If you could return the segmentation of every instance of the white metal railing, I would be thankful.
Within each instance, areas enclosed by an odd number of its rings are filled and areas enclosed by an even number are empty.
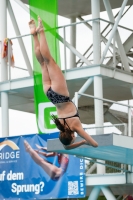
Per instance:
[[[100,128],[104,129],[104,132],[106,132],[106,128],[113,128],[111,129],[116,128],[118,129],[120,134],[125,135],[127,134],[127,124],[123,123],[122,124],[118,124],[108,125],[101,126],[99,127],[90,127],[84,128],[86,132],[90,134],[90,135],[95,133],[95,130],[98,128],[99,129]],[[116,132],[114,131],[109,131],[112,132]]]
[[[132,172],[129,168],[128,170],[128,165],[115,162],[109,161],[104,160],[104,162],[100,162],[95,159],[88,158],[84,158],[86,162],[86,175],[89,174],[97,174],[96,172],[97,164],[100,164],[106,167],[105,173],[109,174],[114,173],[112,174],[117,173],[121,173],[119,174],[123,173],[122,174],[126,172],[130,172],[128,173]]]
[[[104,101],[110,103],[116,104],[130,108],[133,108],[133,106],[129,105],[128,105],[114,101],[108,99],[96,97],[91,95],[86,94],[77,92],[74,93],[76,93],[81,96],[81,95],[87,97],[99,100]],[[77,96],[76,94],[75,97]],[[76,104],[78,105],[77,102]]]
[[[130,109],[133,108],[133,106],[124,104],[119,102],[113,101],[108,99],[96,97],[91,95],[78,92],[75,92],[75,94],[74,101],[77,108],[78,108],[78,100],[81,96],[85,96],[85,97],[99,100],[109,103],[114,104],[112,105],[116,104],[122,106],[124,106]],[[122,132],[122,134],[127,135],[126,133],[127,129],[127,125],[124,123],[120,124],[114,124],[110,126],[93,127],[89,128],[86,129],[93,129],[100,128],[111,127],[111,126],[113,127],[117,127],[117,128],[121,126],[122,127],[123,125],[124,129]],[[128,136],[131,136],[131,127],[128,127]],[[131,116],[132,118],[131,113],[130,111],[130,116],[128,116],[128,121],[132,122],[131,121]],[[131,126],[131,123],[128,124]]]
[[[107,173],[112,173],[116,172],[112,170],[115,170],[120,173],[127,172],[131,172],[131,170],[126,169],[125,165],[121,164],[122,163],[110,162],[112,161],[101,162],[96,159],[94,159],[86,157],[79,156],[79,157],[84,159],[90,162],[90,163],[99,164],[106,166],[107,168],[111,168],[110,172]]]
[[[68,43],[66,38],[67,34],[66,29],[67,28],[71,26],[77,26],[81,24],[89,24],[87,25],[92,26],[88,23],[96,21],[102,21],[107,23],[108,24],[102,32],[101,33],[101,42],[103,41],[106,45],[107,41],[108,43],[109,44],[108,40],[106,39],[104,40],[104,37],[106,38],[107,34],[106,37],[105,35],[103,38],[102,33],[109,27],[108,25],[111,24],[116,26],[116,24],[114,23],[101,18],[96,18],[94,19],[84,20],[82,21],[69,24],[62,26],[56,27],[56,29],[61,30],[62,28],[63,37],[62,37],[58,34],[57,33],[57,37],[62,44],[63,42],[64,47],[63,48],[64,55],[60,57],[63,57],[64,61],[63,60],[64,65],[63,69],[65,69],[65,73],[68,68],[67,65],[67,60],[69,60],[68,57],[67,48],[79,58],[79,61],[78,59],[77,64],[81,62],[82,64],[82,66],[84,62],[86,66],[90,66],[89,65],[93,66],[92,62],[93,60],[93,59],[89,57],[91,56],[93,52],[90,52],[88,56],[85,53],[89,51],[87,49],[86,51],[83,55],[80,53],[73,47]],[[22,35],[19,35],[15,37],[9,38],[9,42],[11,40],[19,39],[23,37],[31,36],[31,34],[26,34]],[[131,29],[117,24],[117,27],[119,27],[128,31],[133,32],[133,30]],[[11,73],[11,69],[10,69],[7,71],[9,72],[9,76],[8,79],[11,80],[12,78]],[[107,48],[106,46],[103,52],[104,53],[108,49]],[[113,49],[115,50],[116,47],[114,48],[113,44],[111,44]],[[23,69],[20,67],[16,67],[21,70]],[[10,61],[8,64],[9,68],[10,68]],[[111,56],[107,56],[108,60]],[[129,8],[126,8],[128,9],[124,12],[126,13]],[[94,46],[91,43],[90,47]],[[49,31],[52,29],[49,29],[45,31]],[[103,63],[99,63],[100,66]],[[102,58],[104,57],[104,54],[103,55]],[[10,51],[7,52],[10,53]],[[119,13],[118,15],[120,16]],[[84,57],[86,56],[87,58]],[[116,56],[118,56],[117,54]],[[113,36],[113,33],[112,34]],[[9,45],[10,47],[10,44]],[[8,56],[9,58],[9,55]],[[106,60],[106,57],[105,58]]]

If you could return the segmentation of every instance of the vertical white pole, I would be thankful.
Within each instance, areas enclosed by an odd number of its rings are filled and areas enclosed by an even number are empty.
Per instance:
[[[66,73],[67,65],[66,52],[66,32],[65,27],[63,27],[63,31],[64,41],[64,61],[65,75],[65,79],[66,77]]]
[[[10,58],[11,48],[10,40],[8,40],[8,73],[9,75],[7,76],[10,78],[8,78],[10,82],[11,78],[11,62]]]
[[[78,110],[78,92],[75,92],[75,105]]]
[[[107,200],[116,200],[116,199],[111,190],[109,190],[111,189],[103,186],[102,185],[101,189]]]
[[[115,69],[116,63],[116,34],[114,34],[113,43],[113,66]]]
[[[100,22],[98,21],[93,21],[92,25],[93,35],[93,52],[94,64],[98,64],[100,63],[101,51],[100,31]],[[95,106],[95,123],[96,127],[102,127],[103,125],[103,102],[100,100],[96,100],[95,98],[94,102]],[[103,98],[103,90],[102,77],[98,76],[95,76],[94,79],[94,96],[101,98]],[[92,12],[92,18],[100,18],[100,0],[91,0]],[[97,173],[100,174],[104,174],[105,172],[105,167],[101,165],[97,165]],[[103,134],[103,128],[96,128],[96,134]]]
[[[88,200],[97,200],[100,192],[100,187],[96,186],[92,189],[92,190],[89,196]]]
[[[0,33],[0,40],[4,41],[3,40],[5,37],[6,39],[7,34],[7,6],[6,2],[8,1],[5,0],[1,0],[0,3],[0,28],[1,26]],[[1,59],[1,81],[3,81],[7,80],[7,64],[5,60],[6,59]]]
[[[2,137],[6,137],[9,136],[9,117],[8,102],[8,94],[6,92],[2,92],[1,95],[1,111],[2,125]]]
[[[131,137],[131,107],[128,107],[128,136]],[[131,100],[128,100],[128,105],[131,105]]]
[[[131,137],[131,107],[128,107],[128,136]],[[128,170],[132,171],[132,165],[128,165]],[[128,105],[131,105],[131,100],[128,100]]]
[[[1,113],[2,117],[1,115],[2,121],[2,136],[4,137],[9,136],[9,119],[8,102],[8,94],[6,92],[2,92],[1,95]],[[4,41],[2,40],[7,37],[7,0],[0,0],[0,25],[1,29],[0,34],[0,40]],[[6,81],[8,78],[8,71],[7,64],[5,58],[2,58],[1,61],[1,81]]]
[[[70,26],[70,43],[75,49],[76,47],[76,25],[72,25],[74,26]],[[74,55],[71,51],[70,53],[70,68],[73,68],[77,66],[75,66],[76,62],[76,58],[75,53]],[[70,23],[75,23],[76,22],[76,18],[74,17],[72,17]]]

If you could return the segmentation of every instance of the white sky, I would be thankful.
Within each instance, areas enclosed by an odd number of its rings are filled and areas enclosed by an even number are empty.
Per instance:
[[[37,132],[36,119],[34,114],[33,114],[22,112],[11,110],[9,110],[9,125],[10,135],[19,135],[35,133]],[[20,7],[17,3],[12,0],[12,5],[16,19],[20,29],[21,35],[27,34],[29,33],[29,29],[28,24],[30,17],[28,13]],[[92,39],[92,35],[90,31],[83,25],[79,25],[77,28],[78,34],[77,39],[78,43],[77,44],[77,48],[79,52],[84,53],[84,52],[91,43]],[[15,66],[23,68],[27,69],[21,52],[18,44],[17,40],[13,40],[13,50],[15,58]],[[130,28],[133,29],[133,24],[132,22],[131,24],[129,19],[133,11],[133,9],[130,9],[127,14],[122,20],[121,18],[120,24]],[[11,69],[11,73],[12,79],[16,78],[25,77],[29,75],[26,71],[18,69]],[[31,62],[32,63],[31,39],[31,38],[30,36],[23,38],[26,48],[28,54]],[[8,37],[10,38],[15,36],[15,34],[9,15],[8,16]],[[69,19],[63,18],[64,17],[59,17],[59,26],[63,25],[68,24],[70,23]],[[124,42],[125,38],[129,35],[129,31],[122,30],[122,36],[121,34],[122,42]],[[101,12],[101,18],[108,19],[107,15],[104,11],[102,14]],[[69,40],[69,28],[66,28],[66,34],[68,42]],[[101,28],[103,29],[105,25],[108,25],[105,23],[101,23]],[[116,109],[123,110],[121,107],[117,106],[113,107]],[[91,19],[91,16],[85,16],[84,19]],[[67,49],[67,60],[69,60],[69,52]],[[64,60],[63,58],[62,60],[61,65],[64,66]],[[61,44],[61,52],[63,52],[63,47]],[[0,129],[1,127],[1,115],[0,117]],[[117,9],[113,11],[115,13],[119,10]],[[60,30],[60,34],[62,34],[62,30]],[[126,113],[128,109],[124,109]],[[63,55],[62,53],[62,59]],[[69,63],[66,64],[69,65]]]

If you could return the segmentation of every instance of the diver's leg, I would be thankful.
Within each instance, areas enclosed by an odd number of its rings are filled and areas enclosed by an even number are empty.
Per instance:
[[[37,152],[34,150],[32,148],[27,141],[24,141],[25,148],[26,150],[30,155],[34,161],[35,162],[44,169],[45,172],[53,179],[59,178],[62,174],[62,170],[54,165],[48,162],[39,156]]]
[[[59,67],[54,60],[51,55],[49,49],[46,39],[42,23],[41,19],[38,16],[38,26],[36,30],[39,32],[40,36],[40,49],[42,57],[43,57],[48,69],[50,80],[51,78],[51,86],[54,91],[60,94],[67,96],[69,96],[69,92],[68,91],[66,82],[63,74]]]
[[[40,43],[38,39],[37,33],[36,32],[36,28],[35,21],[32,19],[29,23],[30,31],[33,36],[34,46],[34,51],[37,59],[41,66],[42,73],[43,79],[43,83],[44,91],[46,92],[49,88],[51,85],[51,81],[49,75],[48,69],[47,68],[46,63],[45,63],[40,51]]]

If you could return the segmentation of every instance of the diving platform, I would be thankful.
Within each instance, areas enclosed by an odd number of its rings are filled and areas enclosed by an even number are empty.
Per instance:
[[[60,0],[56,1],[58,2],[58,11],[60,16],[63,16],[69,18],[75,16],[83,15],[81,16],[83,16],[91,14],[91,1],[89,0],[75,0],[74,2],[70,0]],[[116,8],[120,8],[122,3],[122,0],[112,0],[110,1],[112,9]],[[100,5],[100,12],[105,11],[105,8],[103,3],[101,0]],[[28,0],[21,0],[23,3],[28,4],[29,4]],[[128,0],[127,5],[132,5],[132,0]]]
[[[133,138],[131,137],[121,135],[113,133],[110,134],[94,135],[92,135],[92,138],[97,141],[99,146],[96,148],[93,147],[88,145],[83,145],[77,148],[69,150],[65,150],[59,139],[49,140],[48,139],[47,145],[48,151],[52,151],[62,153],[74,155],[81,157],[85,157],[102,160],[117,162],[123,164],[133,165]],[[82,139],[81,137],[77,137],[75,142],[81,141]]]

